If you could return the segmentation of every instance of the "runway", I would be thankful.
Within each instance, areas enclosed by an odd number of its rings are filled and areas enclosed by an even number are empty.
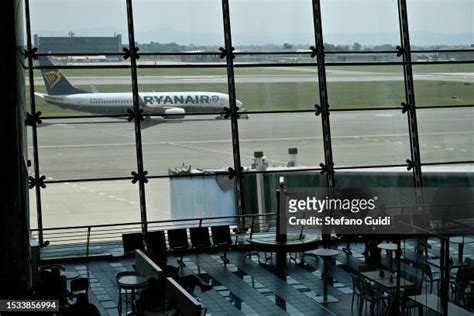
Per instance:
[[[41,173],[49,180],[71,180],[130,176],[131,172],[137,170],[135,139],[133,123],[118,119],[101,119],[90,120],[78,119],[43,120],[43,124],[38,128],[39,162]],[[230,120],[216,120],[212,117],[188,116],[183,121],[165,122],[159,119],[160,123],[142,130],[144,165],[150,175],[168,175],[168,169],[190,164],[193,169],[224,169],[233,166],[233,157]],[[335,167],[404,164],[410,157],[407,116],[399,111],[366,111],[332,112],[330,117]],[[138,186],[129,180],[107,182],[73,182],[50,184],[42,191],[43,217],[45,227],[139,221],[139,205]],[[288,148],[298,148],[297,163],[298,167],[317,167],[324,161],[321,119],[312,113],[252,114],[249,119],[238,121],[242,165],[247,168],[251,165],[254,151],[263,151],[270,167],[285,166],[288,161]],[[424,163],[474,160],[474,108],[457,108],[453,109],[418,109],[418,125],[421,143],[421,158]],[[170,218],[170,179],[151,179],[146,186],[149,221]],[[473,165],[465,166],[442,166],[441,170],[454,170],[473,171]],[[195,185],[186,194],[194,192],[203,199],[202,187]],[[32,150],[30,138],[29,143],[30,160]],[[211,214],[214,210],[208,209],[206,214]],[[216,211],[221,207],[215,204]]]
[[[156,84],[227,84],[227,75],[196,75],[192,76],[180,75],[178,76],[139,76],[138,79],[139,84],[147,85]],[[403,81],[404,79],[400,67],[400,73],[383,73],[334,70],[327,71],[327,82],[356,82],[363,81],[367,82],[382,81]],[[274,74],[250,75],[239,75],[237,70],[235,78],[236,83],[276,83],[317,82],[317,72],[307,73],[283,74],[279,75]],[[83,77],[67,76],[68,80],[75,85],[131,85],[131,80],[129,76],[87,76]],[[414,80],[435,81],[450,81],[457,82],[474,83],[474,73],[432,73],[414,74]],[[38,86],[45,86],[41,77],[35,77],[34,83]]]

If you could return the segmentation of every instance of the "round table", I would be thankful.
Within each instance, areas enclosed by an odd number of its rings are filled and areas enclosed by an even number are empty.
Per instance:
[[[69,271],[59,270],[60,272],[60,276],[64,276],[66,279],[67,280],[71,280],[75,279],[79,277],[79,273],[75,271]],[[41,270],[39,266],[38,271],[44,271],[51,272],[51,268],[42,269]]]
[[[65,277],[67,281],[68,280],[71,280],[79,278],[79,273],[74,271],[60,271],[60,275]]]
[[[146,277],[138,275],[127,275],[120,277],[118,280],[119,289],[131,290],[132,308],[132,312],[134,313],[135,312],[134,303],[133,303],[135,299],[135,290],[138,289],[145,288],[147,285],[148,280]],[[126,299],[126,314],[127,312],[128,306],[128,302]]]
[[[381,243],[376,246],[380,249],[385,250],[386,250],[388,259],[388,267],[391,272],[392,270],[392,255],[393,251],[397,250],[398,247],[397,244],[393,243]]]
[[[317,249],[312,251],[311,252],[311,253],[322,258],[323,258],[324,263],[323,272],[323,282],[324,286],[323,291],[323,300],[319,303],[326,303],[328,302],[327,295],[327,290],[328,276],[327,278],[328,270],[328,262],[330,258],[336,256],[339,252],[338,250],[330,249]]]

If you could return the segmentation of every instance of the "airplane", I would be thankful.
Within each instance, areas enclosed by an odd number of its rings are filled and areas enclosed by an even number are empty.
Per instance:
[[[132,92],[125,92],[121,93],[111,92],[104,93],[98,92],[93,86],[91,91],[87,91],[73,86],[67,79],[62,72],[55,68],[52,62],[45,56],[39,56],[39,65],[50,67],[46,69],[41,69],[42,75],[46,88],[47,94],[36,92],[34,94],[45,100],[45,102],[62,108],[76,110],[88,113],[101,114],[111,114],[126,113],[127,109],[133,108],[133,97]],[[144,110],[144,117],[148,119],[147,114],[162,115],[164,119],[180,119],[184,118],[186,113],[211,113],[222,112],[225,107],[229,107],[229,96],[223,93],[194,91],[195,92],[139,92],[139,102],[140,108]],[[239,111],[242,107],[242,102],[236,99],[236,104]],[[221,114],[215,119],[223,119],[225,114]],[[245,114],[241,114],[239,118],[248,118]]]

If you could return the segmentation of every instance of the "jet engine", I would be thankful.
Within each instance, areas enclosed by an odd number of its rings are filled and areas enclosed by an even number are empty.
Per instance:
[[[164,115],[165,113],[164,119],[181,119],[185,117],[185,110],[182,108],[169,108],[164,110]]]

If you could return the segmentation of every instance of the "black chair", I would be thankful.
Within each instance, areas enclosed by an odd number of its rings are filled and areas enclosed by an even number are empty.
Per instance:
[[[359,315],[361,314],[362,306],[364,302],[363,289],[363,280],[359,276],[355,274],[351,274],[352,278],[353,288],[352,298],[351,305],[351,309],[353,308],[354,300],[354,299],[357,295],[357,305],[359,309]]]
[[[124,255],[134,255],[136,249],[144,250],[143,235],[140,233],[131,233],[127,234],[122,234],[122,240],[124,252]]]
[[[469,258],[471,257],[466,257],[465,259],[465,263],[468,264],[469,267],[474,268],[474,259]]]
[[[72,298],[76,298],[79,294],[84,293],[88,299],[89,283],[89,279],[87,278],[82,277],[75,279],[71,280],[70,287],[70,293]]]
[[[474,268],[468,267],[460,267],[457,272],[455,279],[450,281],[451,290],[454,297],[455,303],[461,306],[466,306],[466,299],[465,295],[466,293],[466,289],[470,287],[470,282],[474,280]]]
[[[209,228],[207,227],[192,227],[194,228],[190,228],[190,234],[192,247],[196,250],[203,250],[211,248],[211,244],[209,232]]]
[[[229,264],[229,259],[227,257],[227,253],[229,249],[233,246],[233,242],[231,237],[229,225],[224,225],[220,226],[212,226],[211,228],[212,238],[214,246],[218,248],[223,250],[224,252],[223,256],[220,257],[223,261],[223,262],[225,266],[228,262]]]
[[[153,231],[147,233],[147,248],[148,250],[152,250],[154,252],[161,253],[167,251],[166,239],[164,231]]]
[[[370,315],[374,315],[375,308],[377,311],[377,315],[381,315],[384,309],[387,305],[386,300],[389,300],[390,296],[386,294],[378,288],[377,289],[376,285],[367,280],[361,279],[362,281],[363,296],[362,303],[366,302],[367,309],[370,309]],[[359,312],[363,309],[359,308]]]
[[[439,293],[439,287],[441,279],[440,273],[438,272],[433,272],[431,268],[431,265],[425,262],[421,261],[416,264],[422,269],[423,273],[424,280],[430,283],[430,293],[434,292],[433,291],[433,283],[437,283],[437,292],[435,293]]]
[[[180,266],[184,267],[185,265],[183,261],[183,257],[186,251],[189,250],[190,246],[188,241],[187,230],[183,228],[181,229],[168,230],[168,241],[170,249],[173,252],[180,257],[177,261]]]
[[[402,290],[401,295],[401,304],[402,314],[413,309],[418,309],[419,315],[423,315],[423,306],[417,302],[409,298],[411,296],[422,295],[424,277],[423,272],[418,268],[414,275],[403,271],[400,274],[400,276],[406,279],[415,284],[415,286],[406,288]]]

